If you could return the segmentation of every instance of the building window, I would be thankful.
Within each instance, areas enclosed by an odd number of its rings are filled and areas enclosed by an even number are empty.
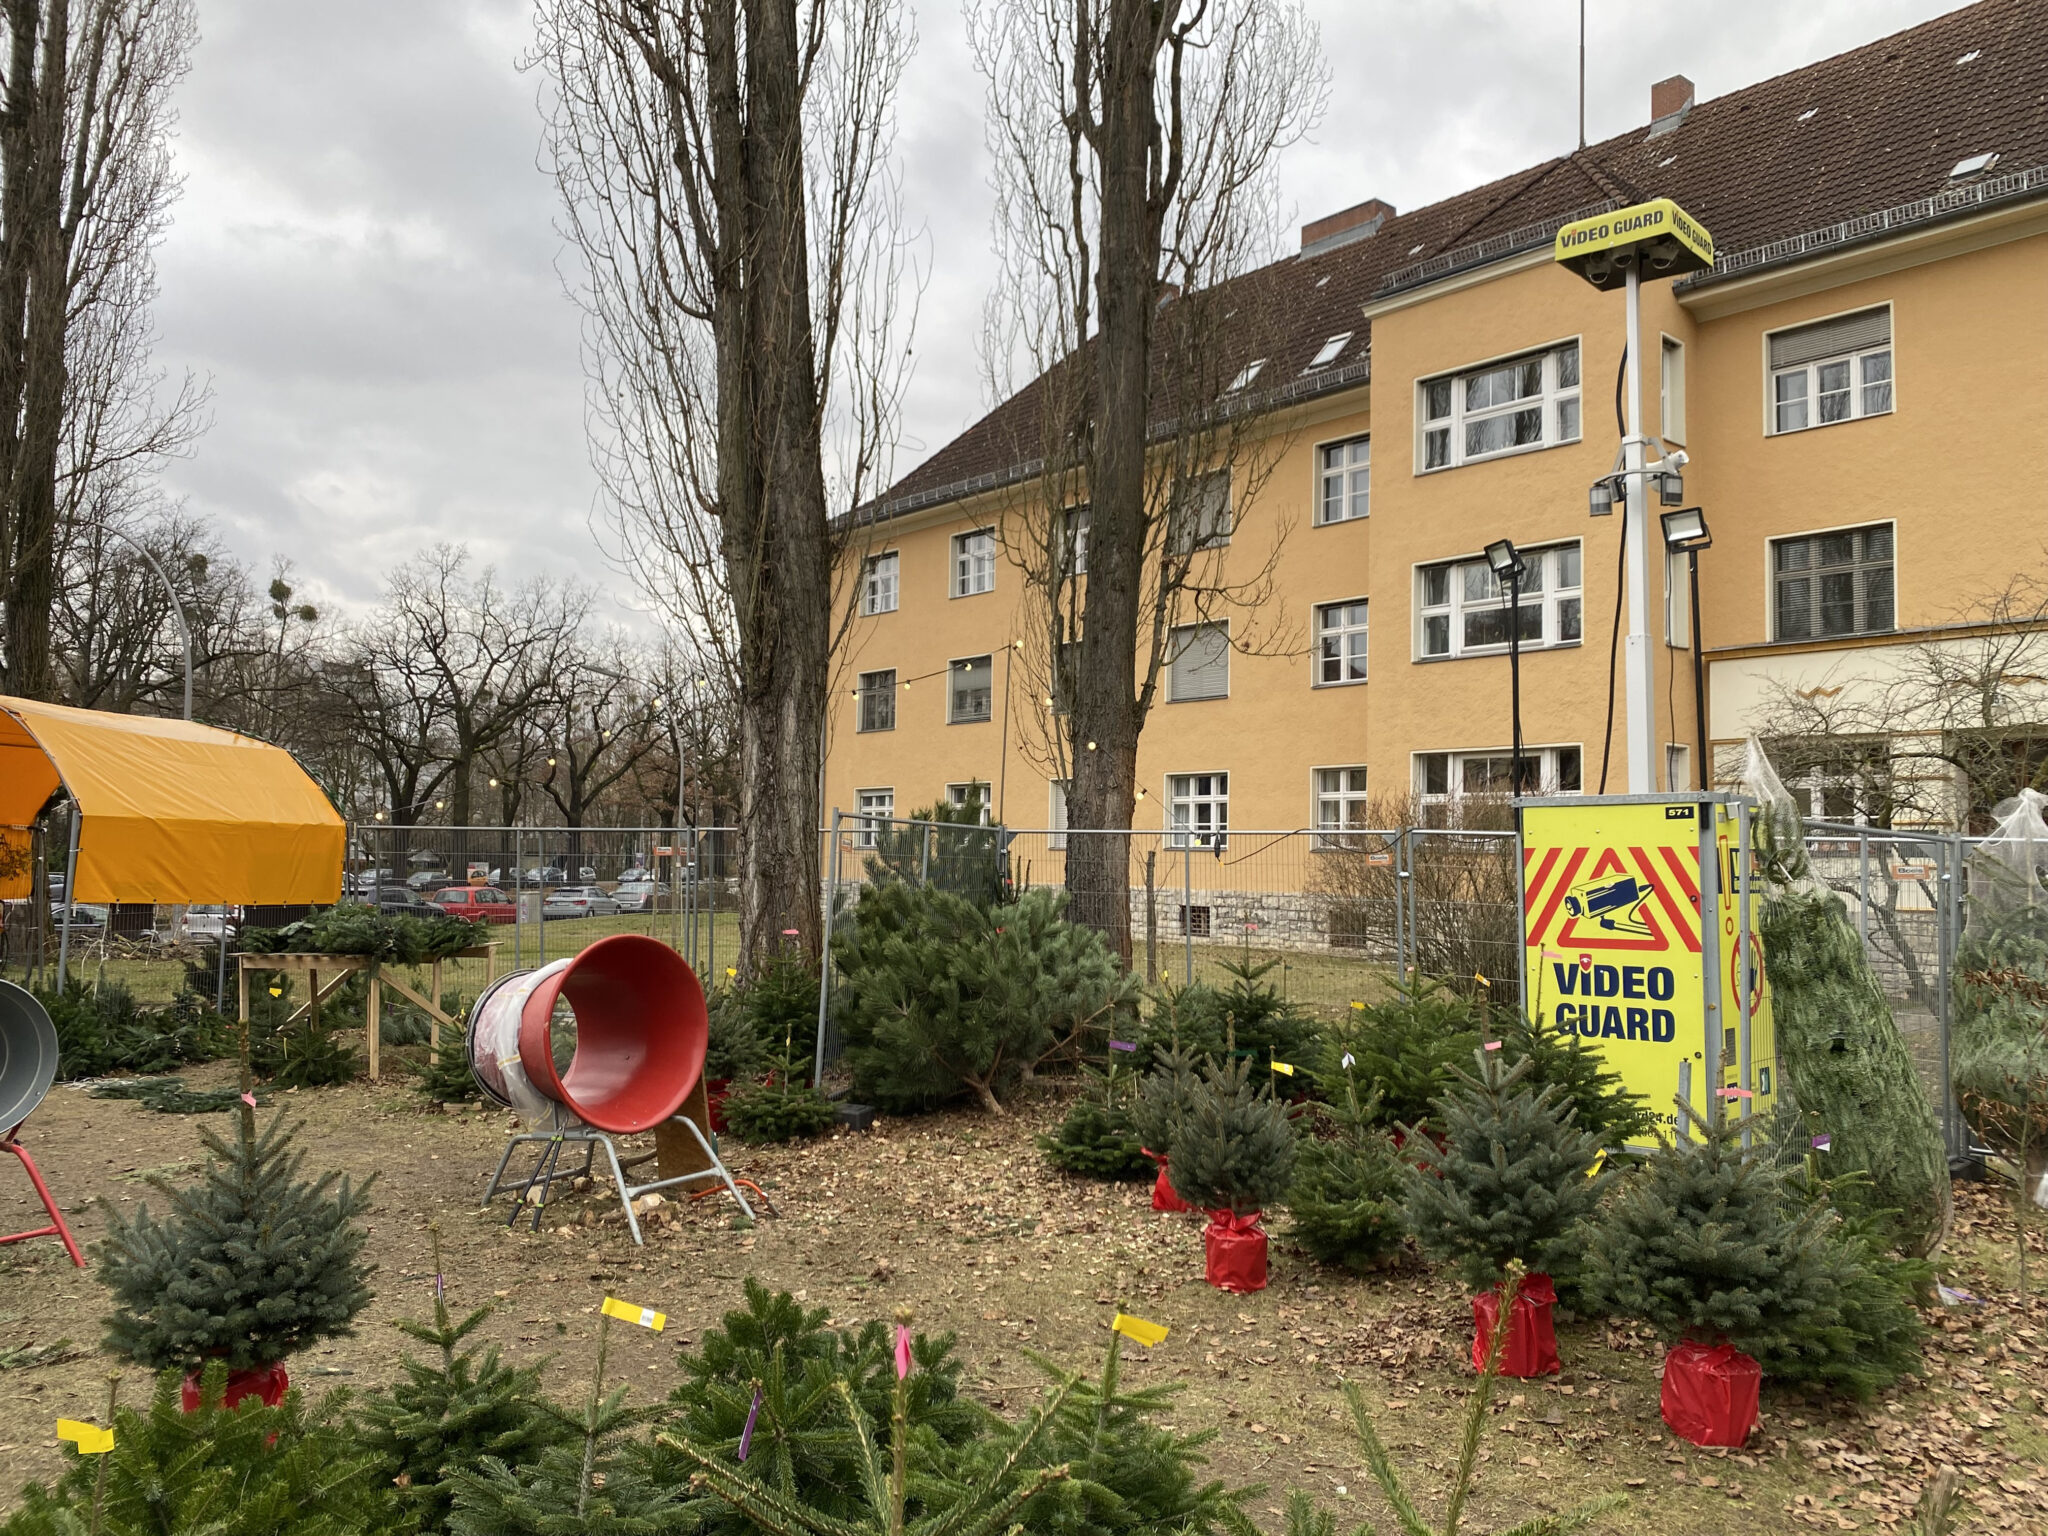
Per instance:
[[[1168,793],[1170,828],[1167,846],[1176,850],[1188,848],[1220,850],[1225,844],[1228,825],[1228,773],[1215,772],[1171,775],[1168,780]]]
[[[1422,567],[1418,570],[1419,655],[1426,659],[1505,651],[1509,641],[1508,586],[1496,579],[1487,561],[1483,558]],[[1581,548],[1577,541],[1537,550],[1521,550],[1524,570],[1519,582],[1519,609],[1515,619],[1522,648],[1531,649],[1577,643],[1582,638]]]
[[[1883,306],[1770,335],[1768,343],[1771,375],[1771,431],[1777,435],[1889,412],[1894,408],[1890,307]]]
[[[1169,634],[1169,701],[1180,702],[1222,698],[1228,696],[1230,647],[1227,622],[1217,621],[1176,627]]]
[[[1580,434],[1580,353],[1577,341],[1471,371],[1423,381],[1420,387],[1422,428],[1421,463],[1424,471],[1448,468],[1513,452],[1578,441]]]
[[[1772,565],[1775,590],[1776,639],[1783,641],[1884,632],[1895,628],[1894,581],[1894,531],[1890,523],[1772,541]]]
[[[1314,773],[1316,839],[1312,846],[1317,851],[1333,851],[1355,846],[1359,840],[1341,834],[1361,832],[1370,826],[1366,788],[1368,771],[1362,766],[1317,769]]]
[[[1324,445],[1319,450],[1320,472],[1320,493],[1315,516],[1318,526],[1367,517],[1369,513],[1370,483],[1370,436],[1361,436],[1342,442]]]
[[[1368,600],[1362,599],[1319,605],[1314,609],[1317,640],[1316,686],[1362,683],[1367,679],[1368,641]]]
[[[1175,553],[1183,554],[1228,545],[1232,531],[1231,477],[1227,469],[1199,476],[1182,487],[1179,504],[1174,508],[1172,546]]]
[[[1415,757],[1415,787],[1430,824],[1443,825],[1456,802],[1468,798],[1506,798],[1513,793],[1513,752],[1495,749],[1484,751],[1417,753]],[[1525,747],[1523,794],[1576,794],[1582,791],[1582,756],[1580,746]]]
[[[1341,355],[1355,333],[1347,331],[1328,337],[1303,371],[1308,374],[1331,364]]]
[[[1662,339],[1661,402],[1661,436],[1668,443],[1682,444],[1686,439],[1684,349],[1682,344],[1666,336]]]
[[[869,557],[863,564],[862,612],[870,616],[896,611],[899,605],[899,557],[896,552]]]
[[[956,810],[965,810],[971,806],[978,811],[978,823],[984,826],[990,825],[992,812],[989,792],[990,786],[984,781],[963,782],[946,785],[947,805]]]
[[[992,719],[992,656],[984,655],[955,661],[949,664],[948,724],[986,722]]]
[[[859,815],[854,836],[854,846],[861,848],[872,848],[876,846],[878,832],[886,829],[893,816],[893,788],[857,790],[856,796]]]
[[[992,592],[995,582],[995,535],[993,529],[983,529],[954,536],[952,541],[953,561],[953,596],[960,597]]]
[[[894,730],[896,725],[896,670],[889,669],[859,674],[857,731],[865,733]]]
[[[1240,392],[1256,380],[1266,363],[1266,358],[1260,358],[1245,365],[1234,377],[1226,389],[1224,393],[1229,394]]]
[[[1092,519],[1092,508],[1085,505],[1067,510],[1065,516],[1065,532],[1068,575],[1081,576],[1087,574],[1087,558],[1089,535]]]
[[[1070,780],[1051,780],[1049,784],[1049,806],[1047,848],[1053,851],[1063,851],[1067,846],[1067,834],[1069,826],[1068,800]]]

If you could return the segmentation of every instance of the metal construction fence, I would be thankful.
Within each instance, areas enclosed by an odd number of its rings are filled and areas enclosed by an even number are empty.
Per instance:
[[[1070,892],[1070,916],[1111,931],[1148,984],[1220,982],[1229,963],[1274,961],[1268,977],[1287,997],[1325,1018],[1426,977],[1512,1005],[1520,984],[1516,834],[1467,828],[1102,831],[1009,828],[835,814],[820,835],[826,923],[844,921],[868,884],[892,877],[1001,898],[1044,886]],[[395,827],[372,823],[350,827],[344,896],[396,908],[461,885],[505,896],[491,917],[496,972],[545,964],[612,932],[638,932],[672,945],[711,984],[737,961],[739,836],[735,828]],[[1812,873],[1843,899],[1955,1151],[1966,1145],[1950,1086],[1953,985],[1977,839],[1937,832],[1808,823]],[[308,908],[232,909],[224,944],[217,907],[77,907],[66,959],[73,977],[123,983],[146,1005],[188,988],[228,1005],[235,993],[230,954],[242,925],[280,925],[307,915]],[[49,982],[60,943],[55,914],[12,902],[0,938],[0,973]],[[486,982],[485,960],[449,960],[440,980],[451,1003],[472,999]],[[595,888],[590,906],[563,905],[568,887]],[[1126,896],[1105,898],[1120,863]]]

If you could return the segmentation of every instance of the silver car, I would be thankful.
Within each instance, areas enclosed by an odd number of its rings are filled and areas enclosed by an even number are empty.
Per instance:
[[[598,886],[559,886],[546,896],[542,909],[543,919],[560,919],[617,916],[620,910],[620,904]]]
[[[668,883],[642,879],[621,882],[611,894],[621,912],[645,912],[662,910],[670,893]]]

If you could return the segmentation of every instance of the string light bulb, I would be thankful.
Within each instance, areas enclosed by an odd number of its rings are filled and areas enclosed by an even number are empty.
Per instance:
[[[1097,749],[1097,745],[1095,741],[1091,740],[1086,743],[1087,750],[1094,751]]]

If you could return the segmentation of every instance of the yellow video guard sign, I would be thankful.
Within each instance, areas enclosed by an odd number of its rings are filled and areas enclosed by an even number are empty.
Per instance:
[[[1603,290],[1621,284],[1626,270],[1619,266],[1602,266],[1597,273],[1587,259],[1657,241],[1648,264],[1641,269],[1645,277],[1675,277],[1712,268],[1714,257],[1713,239],[1707,228],[1668,197],[1633,205],[1562,226],[1554,239],[1554,260],[1571,266]]]
[[[1668,1128],[1678,1119],[1672,1099],[1687,1082],[1694,1111],[1706,1117],[1712,1100],[1739,1116],[1746,1091],[1752,1114],[1767,1113],[1774,1099],[1776,1073],[1760,946],[1752,936],[1752,1008],[1746,1064],[1740,1029],[1736,828],[1732,808],[1701,802],[1529,806],[1523,812],[1526,995],[1535,1026],[1581,1037]],[[1716,920],[1702,933],[1699,814],[1714,813],[1718,894]],[[1708,970],[1720,992],[1718,1038],[1709,1044]],[[1711,968],[1703,945],[1716,945]]]

